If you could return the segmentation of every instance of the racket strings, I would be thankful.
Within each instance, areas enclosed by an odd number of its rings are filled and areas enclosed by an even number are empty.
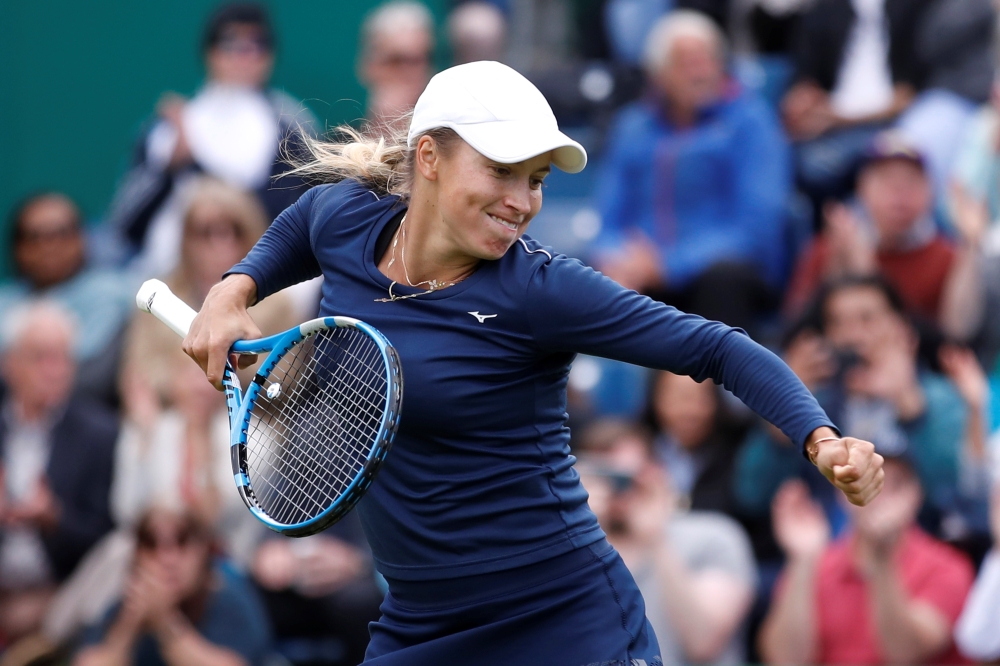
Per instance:
[[[314,446],[309,445],[314,441],[314,438],[305,437],[299,444],[307,444],[296,451],[294,448],[290,449],[295,462],[314,478],[319,468],[318,462],[330,462],[328,458],[325,461],[322,455],[318,456]],[[330,418],[331,414],[319,414],[317,421]],[[316,484],[311,482],[312,490],[316,491]],[[344,482],[351,480],[344,475]],[[332,469],[336,470],[338,466],[334,464]],[[349,442],[351,437],[344,438]],[[293,429],[297,424],[291,424]],[[336,382],[332,386],[336,389]],[[289,427],[286,421],[285,428]],[[335,391],[335,393],[343,393],[340,391]],[[329,406],[328,402],[323,406]],[[343,456],[334,456],[336,457],[343,458]],[[347,373],[353,375],[356,373]],[[343,395],[337,397],[343,398]],[[353,449],[350,453],[354,453]],[[330,411],[328,409],[323,411]]]
[[[290,465],[298,465],[299,477],[305,478],[290,479],[287,470],[266,457],[262,460],[269,469],[268,477],[272,479],[270,495],[276,495],[273,500],[284,499],[284,513],[277,515],[279,519],[290,519],[301,516],[305,513],[311,513],[316,504],[310,504],[303,495],[307,495],[313,500],[327,506],[335,498],[330,495],[330,491],[314,480],[325,471],[336,472],[343,487],[350,483],[351,477],[345,472],[350,470],[344,466],[344,455],[334,456],[335,460],[317,453],[316,447],[312,445],[316,437],[304,432],[305,436],[298,439],[298,447],[292,446],[288,448],[284,462]],[[289,423],[287,419],[278,418],[280,427],[284,432],[301,430],[301,422]],[[320,413],[313,422],[317,422],[332,417],[329,413]],[[346,440],[348,454],[358,453],[356,447],[349,446],[350,436]],[[273,483],[275,473],[284,478],[282,483]],[[289,492],[290,487],[296,487],[298,492]],[[315,392],[315,387],[310,387],[309,393]],[[299,516],[293,516],[297,510]],[[276,506],[270,510],[274,513]]]
[[[347,490],[368,459],[382,423],[388,381],[381,351],[375,342],[364,333],[352,328],[323,329],[288,350],[267,377],[251,410],[247,436],[247,472],[260,508],[276,521],[286,524],[300,523],[318,515],[328,508]]]

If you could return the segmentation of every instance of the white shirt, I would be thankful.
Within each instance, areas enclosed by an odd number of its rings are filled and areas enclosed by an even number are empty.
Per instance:
[[[193,158],[206,173],[241,189],[252,190],[266,185],[278,150],[280,135],[278,116],[265,93],[256,89],[208,82],[184,108],[182,119],[186,139]],[[175,181],[173,191],[152,219],[139,263],[143,275],[165,276],[176,267],[179,257],[184,215],[187,209],[192,185],[198,175],[184,172]],[[178,139],[177,129],[167,121],[160,121],[147,136],[147,152],[150,163],[165,168],[175,149]]]
[[[883,112],[891,106],[893,98],[893,88],[891,72],[889,65],[889,46],[888,29],[884,11],[885,0],[852,0],[856,18],[846,45],[836,83],[831,95],[831,104],[837,114],[845,118],[859,118]]]
[[[111,491],[111,508],[116,524],[132,527],[145,511],[154,506],[180,510],[184,505],[180,490],[184,473],[185,437],[186,421],[177,411],[165,411],[147,432],[127,422],[123,425],[116,447],[115,473]],[[211,422],[210,468],[205,480],[219,490],[222,505],[216,528],[229,555],[241,566],[247,565],[254,546],[266,530],[245,507],[236,488],[230,460],[228,415],[222,409]]]
[[[3,456],[5,501],[17,503],[26,501],[44,477],[51,451],[50,433],[52,424],[51,418],[31,423],[21,421],[11,403],[7,403],[2,413],[8,427]],[[0,589],[19,589],[46,584],[52,581],[51,567],[38,530],[30,527],[4,529],[0,541]]]
[[[988,553],[981,567],[976,581],[967,599],[962,613],[955,627],[954,636],[957,646],[963,655],[976,661],[994,661],[1000,658],[1000,554],[994,549]]]

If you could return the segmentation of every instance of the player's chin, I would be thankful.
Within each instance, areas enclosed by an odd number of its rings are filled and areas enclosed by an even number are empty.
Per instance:
[[[493,236],[481,243],[476,254],[479,259],[490,261],[502,258],[507,252],[517,241],[521,234],[518,233],[513,235],[503,237]]]

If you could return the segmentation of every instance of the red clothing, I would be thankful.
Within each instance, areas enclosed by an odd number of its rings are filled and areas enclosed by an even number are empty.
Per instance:
[[[866,581],[855,565],[852,553],[852,537],[848,536],[832,544],[823,555],[817,570],[816,599],[817,639],[816,664],[885,664],[876,636],[871,605],[868,598]],[[904,535],[896,557],[904,588],[911,599],[919,599],[935,607],[953,627],[959,616],[974,579],[974,568],[964,555],[914,527]],[[967,664],[952,644],[943,654],[929,662],[936,664]]]
[[[939,236],[925,246],[914,250],[901,252],[879,251],[875,258],[882,276],[897,290],[909,310],[933,321],[937,320],[946,279],[953,266],[956,252],[952,244]],[[798,261],[790,283],[786,300],[786,312],[792,315],[798,315],[813,296],[824,279],[829,258],[829,249],[823,236],[817,236],[803,252]]]

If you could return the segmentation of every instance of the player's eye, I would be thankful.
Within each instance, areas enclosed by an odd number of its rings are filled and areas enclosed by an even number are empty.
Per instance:
[[[493,170],[494,174],[500,177],[505,177],[510,175],[511,171],[509,167],[499,165],[495,165],[490,168]]]

